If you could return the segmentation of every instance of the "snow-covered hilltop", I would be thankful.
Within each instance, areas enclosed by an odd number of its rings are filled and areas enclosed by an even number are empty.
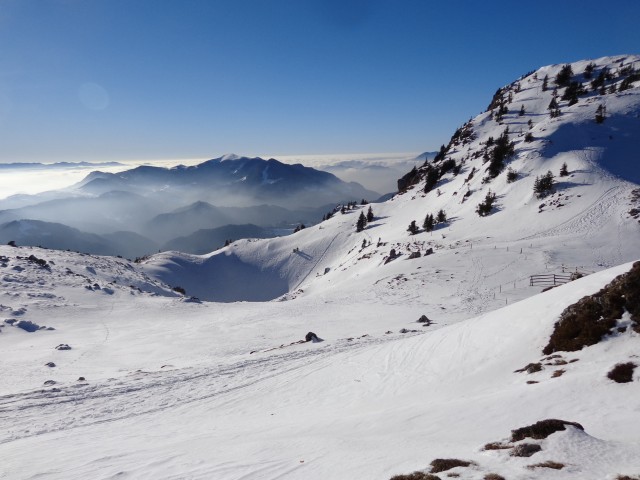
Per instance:
[[[637,158],[640,147],[640,56],[623,56],[573,63],[567,84],[562,77],[563,65],[544,67],[497,91],[488,110],[463,125],[437,156],[401,179],[401,192],[385,203],[346,206],[325,216],[325,221],[282,238],[240,240],[204,256],[165,251],[138,262],[31,247],[0,246],[0,449],[3,478],[43,478],[344,479],[363,478],[500,480],[527,479],[633,480],[640,477],[639,395],[640,297],[640,191]],[[313,331],[315,341],[303,341]]]
[[[148,272],[169,283],[180,283],[192,294],[210,300],[262,300],[303,289],[306,294],[333,288],[348,289],[357,276],[358,289],[387,290],[384,278],[402,275],[411,281],[433,285],[449,279],[449,274],[440,273],[463,265],[462,272],[474,271],[485,280],[463,293],[482,311],[497,306],[491,301],[478,299],[506,287],[505,281],[516,287],[528,285],[530,275],[576,268],[591,272],[640,257],[638,211],[640,204],[638,153],[640,145],[640,81],[631,82],[640,66],[640,57],[626,56],[571,63],[573,74],[568,80],[583,85],[575,103],[562,99],[568,87],[557,87],[555,80],[563,65],[542,68],[497,91],[488,110],[461,126],[434,161],[429,161],[400,180],[401,193],[390,201],[372,206],[376,218],[361,232],[355,232],[359,209],[338,213],[323,223],[282,239],[237,242],[232,246],[198,258],[169,252],[152,257],[147,264]],[[448,219],[426,232],[422,224],[429,213],[435,217],[441,209]],[[537,194],[533,187],[550,173],[554,177],[551,188]],[[438,254],[404,262],[412,252],[424,253],[431,248]],[[548,108],[555,95],[561,113],[552,117]],[[384,264],[393,247],[403,261]],[[477,207],[491,197],[493,204],[479,215]],[[602,124],[595,119],[601,105],[607,108]],[[412,221],[416,221],[417,233],[411,236],[406,230]],[[505,274],[498,275],[485,271],[484,264]],[[600,77],[604,77],[605,94],[601,94]],[[269,289],[253,288],[265,284]]]

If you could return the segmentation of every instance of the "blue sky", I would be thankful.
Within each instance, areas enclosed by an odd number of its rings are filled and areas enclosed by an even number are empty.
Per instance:
[[[105,161],[109,160],[213,157],[229,152],[252,155],[353,153],[358,152],[416,152],[438,149],[460,124],[484,109],[496,88],[541,65],[640,51],[639,0],[506,2],[393,0],[0,0],[0,162],[27,161]]]

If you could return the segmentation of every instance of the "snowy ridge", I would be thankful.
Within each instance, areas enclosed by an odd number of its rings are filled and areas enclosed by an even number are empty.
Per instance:
[[[427,276],[432,284],[434,272],[417,271],[427,268],[443,271],[464,257],[464,264],[481,264],[491,253],[486,250],[498,249],[522,252],[522,257],[498,255],[492,258],[493,270],[507,269],[521,274],[500,279],[516,284],[531,275],[568,266],[593,271],[635,259],[640,255],[639,224],[630,212],[639,207],[638,170],[632,159],[640,147],[640,138],[634,133],[640,125],[640,80],[623,92],[602,95],[590,90],[581,96],[574,106],[560,100],[561,116],[552,119],[547,108],[554,93],[554,78],[563,66],[542,67],[501,90],[508,110],[499,121],[495,119],[495,108],[479,115],[459,129],[442,158],[425,164],[415,175],[415,184],[386,203],[373,205],[376,219],[361,233],[354,232],[358,210],[336,215],[321,224],[284,239],[237,242],[231,247],[192,261],[174,260],[168,253],[152,257],[147,264],[150,273],[171,284],[185,282],[194,276],[207,278],[185,287],[195,295],[208,300],[265,300],[254,295],[255,289],[237,289],[224,281],[225,277],[236,275],[241,264],[253,284],[274,285],[272,298],[302,288],[305,292],[335,287],[336,283],[350,282],[357,276],[359,284],[373,289],[385,277],[411,272],[419,277]],[[497,139],[508,128],[514,151],[497,177],[488,180],[488,163],[483,157],[488,139]],[[594,61],[593,79],[606,67],[615,74],[609,85],[620,85],[625,77],[615,73],[624,67],[640,68],[640,56],[604,57]],[[433,248],[439,255],[414,260],[410,266],[381,265],[392,247],[405,254]],[[441,208],[447,213],[448,221],[432,231],[409,236],[405,230],[413,219],[419,227],[427,213],[436,214]],[[550,170],[556,177],[555,192],[542,199],[536,198],[533,189],[536,178],[545,175]],[[425,193],[425,177],[429,169],[441,169],[445,162],[453,162],[460,171],[449,170]],[[481,218],[475,211],[489,191],[497,195],[492,213]],[[573,63],[574,77],[588,84],[582,73],[589,61]],[[598,125],[594,119],[599,104],[607,104],[607,119]],[[517,179],[510,183],[506,177],[509,169],[517,172]],[[567,163],[568,175],[561,177],[558,172]],[[501,286],[485,280],[488,291]],[[533,141],[525,142],[525,134],[533,133]],[[549,85],[546,91],[542,91],[545,74]],[[180,262],[179,274],[170,265]],[[332,272],[324,275],[326,267]]]

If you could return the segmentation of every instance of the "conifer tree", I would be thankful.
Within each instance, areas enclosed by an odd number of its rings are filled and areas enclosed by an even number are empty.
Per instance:
[[[600,104],[596,111],[595,119],[596,123],[603,123],[606,117],[606,108],[604,105]]]
[[[363,231],[366,226],[367,222],[367,220],[362,210],[356,224],[356,231],[359,232]]]
[[[551,118],[555,118],[559,116],[560,116],[561,112],[560,113],[559,105],[555,97],[553,97],[547,109],[551,112],[550,113]]]
[[[423,223],[423,227],[426,232],[432,232],[434,228],[435,222],[433,214],[427,214]]]
[[[525,110],[524,105],[521,105],[521,110],[520,108],[519,116],[524,116],[525,112]]]
[[[436,219],[437,223],[445,223],[447,219],[445,211],[442,209],[440,209],[437,214]]]
[[[544,80],[543,78],[542,88],[542,92],[547,91],[548,87],[548,75],[545,75]]]
[[[497,196],[489,190],[487,193],[483,202],[477,205],[476,212],[480,216],[485,216],[489,215],[493,207],[493,204]]]
[[[538,198],[542,198],[553,192],[555,183],[553,174],[550,170],[544,175],[536,178],[534,182],[534,192]]]
[[[419,230],[415,220],[412,220],[407,230],[411,235],[413,235],[417,234]]]
[[[567,163],[565,162],[564,162],[561,167],[559,174],[559,176],[563,177],[569,175]]]
[[[374,214],[371,206],[369,206],[366,217],[367,222],[372,222],[374,219]]]
[[[555,81],[556,85],[560,87],[564,87],[569,85],[571,78],[573,74],[572,68],[570,64],[565,64],[561,69],[557,75]]]

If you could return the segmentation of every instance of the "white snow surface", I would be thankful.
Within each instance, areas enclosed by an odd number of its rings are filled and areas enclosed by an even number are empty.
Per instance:
[[[640,99],[638,84],[623,93],[606,95],[608,118],[601,126],[592,121],[600,97],[583,98],[554,120],[546,112],[551,93],[538,89],[546,72],[552,80],[560,64],[525,77],[502,126],[482,115],[472,120],[476,140],[449,153],[457,162],[466,159],[459,175],[448,174],[426,195],[419,184],[384,204],[372,204],[375,218],[362,233],[354,230],[361,207],[284,238],[239,241],[202,257],[166,251],[138,264],[119,259],[32,248],[0,246],[0,319],[26,320],[53,329],[29,332],[5,322],[0,329],[0,479],[134,478],[173,479],[380,479],[427,468],[433,458],[459,458],[476,463],[439,474],[458,473],[462,479],[480,479],[492,472],[509,479],[615,479],[617,475],[640,475],[640,375],[628,384],[616,384],[605,376],[614,364],[639,359],[640,336],[628,328],[593,346],[561,356],[569,363],[530,374],[513,372],[544,357],[541,353],[562,310],[586,295],[593,294],[640,259],[640,224],[629,212],[637,203]],[[585,432],[571,427],[538,441],[543,450],[528,458],[511,457],[506,450],[482,450],[486,442],[507,441],[511,430],[550,417],[581,423]],[[507,184],[504,173],[489,183],[482,183],[484,164],[469,154],[490,136],[498,137],[508,123],[517,151],[510,165],[521,174],[516,182]],[[543,293],[530,285],[530,275],[560,273],[564,270],[591,274]],[[557,193],[542,200],[533,197],[533,180],[550,169],[556,174],[565,161],[571,174],[558,179]],[[449,221],[431,233],[407,234],[407,225],[445,208]],[[486,218],[477,216],[474,209],[489,189],[497,193],[499,208]],[[514,133],[531,118],[536,141],[526,144]],[[562,462],[563,470],[526,467],[547,461]],[[194,301],[171,290],[178,285],[207,302]],[[618,68],[621,56],[594,60]],[[409,260],[408,253],[430,249],[435,253]],[[310,330],[323,341],[299,343]],[[435,323],[427,327],[415,322],[424,313]],[[49,268],[27,260],[30,255],[47,260]],[[403,254],[385,265],[391,247]],[[577,62],[572,69],[578,74],[588,62]],[[522,102],[528,114],[516,114]],[[473,195],[460,202],[469,187]],[[465,182],[474,165],[477,173]],[[560,367],[564,375],[551,376]]]

